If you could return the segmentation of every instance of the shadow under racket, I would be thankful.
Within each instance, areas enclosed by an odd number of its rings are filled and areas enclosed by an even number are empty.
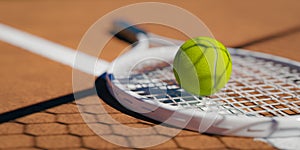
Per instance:
[[[106,82],[104,78],[98,77],[95,82],[95,86],[97,91],[95,93],[95,88],[92,88],[73,93],[51,99],[38,103],[27,106],[13,110],[0,114],[0,123],[3,123],[15,120],[22,117],[47,110],[48,109],[56,107],[65,104],[80,100],[83,98],[97,94],[103,101],[115,109],[123,113],[142,120],[148,121],[153,123],[158,124],[159,122],[141,115],[141,114],[136,113],[127,109],[120,104],[109,92],[106,86]],[[74,98],[74,95],[76,95],[77,99]]]

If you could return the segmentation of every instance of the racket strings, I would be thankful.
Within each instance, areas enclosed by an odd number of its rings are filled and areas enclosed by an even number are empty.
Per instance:
[[[235,57],[233,64],[235,64],[232,78],[234,79],[235,84],[231,86],[229,82],[229,88],[233,89],[237,95],[234,96],[239,98],[233,104],[244,110],[248,114],[258,116],[287,116],[300,114],[299,107],[299,83],[294,81],[299,79],[299,71],[284,64],[277,63],[277,62],[254,58],[255,57]]]
[[[202,97],[198,97],[187,92],[180,88],[174,78],[172,68],[168,63],[157,63],[157,65],[152,66],[144,66],[145,70],[142,70],[143,67],[137,66],[136,70],[133,70],[133,72],[129,79],[125,82],[119,82],[125,79],[120,78],[118,83],[123,83],[123,86],[127,87],[128,90],[140,95],[139,99],[148,100],[150,99],[167,105],[180,107],[184,109],[198,109],[202,111],[217,111],[222,114],[242,114],[241,112],[233,107],[231,107],[217,99],[211,99]],[[154,62],[150,63],[153,65]]]
[[[300,80],[300,67],[291,66],[279,62],[275,62],[270,60],[260,59],[253,57],[246,57],[237,55],[233,55],[233,68],[232,77],[226,86],[220,92],[208,97],[198,97],[188,93],[178,86],[173,74],[173,69],[167,62],[149,62],[141,65],[134,69],[129,79],[126,79],[126,82],[121,82],[124,77],[118,77],[117,79],[120,86],[125,87],[128,91],[133,92],[139,95],[138,99],[156,101],[162,104],[187,109],[197,109],[201,111],[213,111],[222,114],[254,116],[258,117],[263,116],[269,117],[278,116],[283,116],[300,115]]]

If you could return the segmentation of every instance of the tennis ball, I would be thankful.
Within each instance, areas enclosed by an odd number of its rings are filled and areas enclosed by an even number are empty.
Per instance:
[[[197,37],[187,41],[181,46],[176,54],[173,64],[173,69],[175,77],[180,86],[185,90],[190,93],[200,96],[206,96],[211,95],[223,88],[226,84],[230,78],[231,73],[232,69],[232,64],[230,55],[226,48],[223,44],[216,40],[212,38],[208,37]]]

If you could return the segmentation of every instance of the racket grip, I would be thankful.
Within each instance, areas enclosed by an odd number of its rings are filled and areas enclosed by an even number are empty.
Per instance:
[[[132,25],[127,22],[120,20],[118,20],[113,22],[113,30],[111,32],[113,35],[121,40],[122,40],[131,44],[138,42],[138,40],[137,35],[141,33],[147,35],[147,34],[144,30],[140,29],[135,26]]]

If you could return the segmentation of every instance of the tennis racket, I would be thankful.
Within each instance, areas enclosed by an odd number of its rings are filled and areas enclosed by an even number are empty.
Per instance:
[[[205,97],[198,97],[182,90],[175,80],[172,69],[172,62],[181,42],[172,40],[143,31],[135,27],[131,27],[127,24],[119,21],[116,25],[129,27],[116,36],[131,42],[138,42],[137,47],[134,52],[126,54],[118,58],[109,69],[106,77],[110,91],[122,105],[131,110],[139,113],[153,119],[176,126],[198,131],[216,134],[255,137],[275,137],[300,136],[300,86],[300,63],[277,56],[240,49],[228,48],[232,58],[232,76],[226,87],[219,92],[211,96]],[[159,47],[152,47],[149,45],[155,45]]]
[[[118,20],[114,25],[117,37],[132,43],[135,43],[132,50],[119,57],[109,65],[103,60],[98,61],[96,72],[92,72],[84,66],[76,66],[77,69],[96,76],[103,75],[107,81],[107,86],[111,93],[122,105],[131,110],[158,121],[163,122],[178,127],[185,128],[197,131],[223,135],[245,136],[252,137],[275,137],[300,136],[300,108],[300,87],[299,89],[300,79],[299,75],[300,69],[300,64],[294,61],[279,57],[267,54],[238,49],[229,48],[232,57],[233,65],[232,77],[226,87],[219,92],[209,97],[198,97],[182,90],[175,80],[172,70],[172,61],[182,41],[174,40],[149,33]],[[48,54],[40,54],[53,60],[61,62],[72,67],[76,54],[73,50],[1,24],[0,30],[5,32],[0,32],[0,39],[36,53],[40,52],[40,46],[47,51]],[[66,53],[69,57],[62,56],[56,58],[53,52],[53,48]],[[84,54],[86,61],[94,60],[98,58]],[[48,49],[42,46],[49,45]],[[106,74],[103,73],[107,70]]]

